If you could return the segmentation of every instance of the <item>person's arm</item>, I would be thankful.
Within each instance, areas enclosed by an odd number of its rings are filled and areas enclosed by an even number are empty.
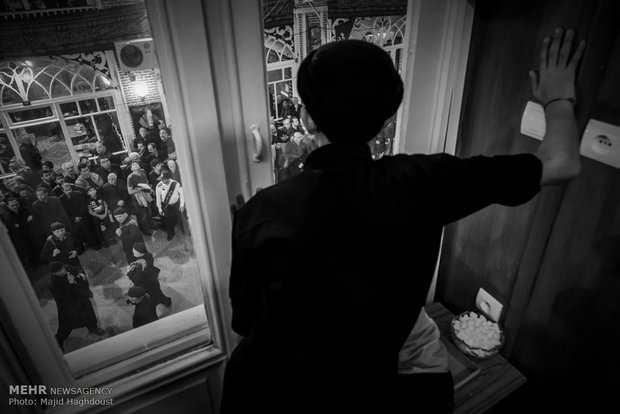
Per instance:
[[[543,169],[540,183],[543,186],[559,183],[576,177],[580,171],[579,138],[574,112],[573,102],[576,97],[575,88],[575,73],[586,43],[581,42],[574,53],[570,55],[574,33],[571,28],[564,33],[563,29],[557,28],[552,38],[545,38],[540,55],[540,64],[539,73],[530,70],[533,95],[545,105],[546,129],[543,141],[535,155],[539,158],[543,165]]]
[[[142,191],[139,186],[135,185],[135,187],[133,182],[134,180],[129,177],[127,181],[127,190],[129,195],[132,195],[138,193]]]

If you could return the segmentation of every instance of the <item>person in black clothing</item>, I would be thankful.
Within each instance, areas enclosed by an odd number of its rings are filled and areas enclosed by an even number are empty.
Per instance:
[[[92,295],[85,275],[81,269],[70,266],[63,265],[63,263],[54,260],[49,266],[49,270],[51,274],[50,290],[56,302],[58,313],[58,329],[56,335],[56,339],[61,349],[64,353],[64,342],[74,328],[87,327],[90,332],[98,335],[102,335],[106,332],[98,326],[97,319],[90,299]]]
[[[22,136],[22,141],[19,147],[20,154],[26,165],[30,168],[37,171],[42,168],[42,157],[37,147],[32,143],[31,138],[27,135]]]
[[[106,181],[109,174],[114,172],[121,181],[124,177],[124,176],[118,164],[113,164],[111,158],[107,156],[100,156],[97,160],[99,166],[95,169],[95,173],[101,177],[104,182]]]
[[[22,207],[16,198],[11,196],[5,199],[6,209],[2,217],[8,231],[9,236],[23,265],[25,265],[36,262],[38,254],[33,250],[34,245],[31,238],[33,222],[33,218],[32,214],[27,207]]]
[[[146,246],[140,242],[133,245],[133,255],[137,260],[130,264],[130,269],[128,272],[128,276],[135,286],[142,287],[151,297],[155,304],[161,303],[168,307],[171,306],[172,300],[163,293],[158,279],[160,271],[154,264],[154,259],[151,253],[147,251]]]
[[[136,259],[133,253],[133,246],[138,243],[144,243],[144,238],[136,221],[129,217],[125,209],[121,207],[117,207],[113,212],[114,217],[118,224],[118,227],[115,231],[116,235],[120,238],[124,254],[128,264],[133,263]]]
[[[156,309],[156,304],[148,293],[147,294],[143,288],[134,286],[129,289],[127,293],[128,298],[127,303],[135,306],[135,309],[133,317],[133,328],[136,328],[158,320]]]
[[[45,262],[57,261],[67,265],[82,269],[83,268],[78,257],[78,251],[80,247],[78,243],[71,233],[66,231],[66,227],[63,223],[55,222],[50,226],[52,234],[47,237],[40,254],[40,259]]]
[[[256,411],[276,413],[343,412],[385,412],[448,413],[453,409],[453,383],[446,364],[443,373],[399,375],[399,353],[417,322],[432,280],[444,226],[495,203],[516,207],[538,194],[541,186],[569,180],[579,174],[579,136],[573,112],[575,71],[583,50],[583,42],[571,56],[573,32],[559,29],[543,45],[539,74],[531,73],[534,96],[546,105],[546,135],[536,154],[481,156],[461,159],[447,154],[385,156],[373,162],[368,144],[400,106],[404,87],[389,55],[379,47],[368,42],[351,40],[328,43],[309,53],[299,67],[296,87],[305,105],[301,113],[305,126],[321,146],[308,156],[301,174],[262,190],[238,210],[233,221],[230,287],[233,330],[243,337],[226,366],[221,414]],[[372,260],[367,254],[380,240],[389,241],[390,248],[382,250],[382,260]],[[320,255],[299,265],[300,254],[320,248]],[[421,382],[438,398],[431,399],[419,394]],[[384,219],[380,226],[373,225],[378,211]],[[371,337],[371,348],[361,345]]]
[[[92,224],[88,215],[86,203],[84,197],[84,193],[75,190],[76,187],[73,184],[66,182],[61,183],[63,193],[59,198],[60,203],[70,220],[70,230],[76,240],[78,254],[83,253],[85,244],[94,244],[95,240],[92,233]]]

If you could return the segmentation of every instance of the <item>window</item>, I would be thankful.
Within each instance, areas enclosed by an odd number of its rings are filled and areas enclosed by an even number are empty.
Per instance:
[[[196,184],[185,175],[193,169],[191,155],[183,141],[182,128],[173,130],[160,111],[156,122],[147,122],[142,137],[144,153],[130,145],[127,136],[132,134],[132,115],[122,103],[123,96],[112,52],[96,52],[58,57],[23,57],[0,63],[0,170],[2,174],[0,216],[8,232],[3,246],[17,258],[15,280],[34,300],[35,312],[47,336],[56,339],[49,345],[62,353],[70,375],[76,379],[117,376],[188,348],[209,347],[214,342],[209,313],[215,305],[205,301],[210,270],[204,236],[200,234],[203,210],[196,195]],[[166,99],[161,91],[155,104],[143,105],[138,116],[149,120]],[[143,361],[132,366],[126,361]]]

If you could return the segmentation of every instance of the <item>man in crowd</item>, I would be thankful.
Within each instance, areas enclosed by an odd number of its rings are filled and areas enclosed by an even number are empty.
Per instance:
[[[8,231],[9,236],[21,261],[24,266],[28,264],[36,262],[37,257],[36,253],[32,251],[33,244],[30,237],[32,233],[30,228],[33,223],[33,217],[30,211],[26,208],[21,206],[17,198],[10,196],[4,200],[6,208],[2,217]]]
[[[78,256],[78,245],[75,239],[71,233],[66,231],[64,223],[56,222],[49,226],[52,234],[47,237],[40,254],[40,259],[45,262],[49,262],[56,261],[66,265],[72,266],[81,269],[83,269]]]
[[[163,217],[163,221],[167,234],[167,240],[170,241],[174,237],[176,224],[180,225],[182,232],[183,227],[181,215],[185,207],[185,203],[182,186],[178,182],[172,179],[172,172],[164,170],[161,176],[161,181],[156,187],[156,201],[158,210],[161,217]]]
[[[55,186],[55,184],[53,180],[53,171],[48,169],[42,169],[40,175],[41,181],[36,185],[45,187],[48,191],[50,194]]]
[[[61,165],[62,172],[64,176],[64,178],[66,182],[75,183],[76,179],[78,178],[78,174],[76,173],[75,168],[72,162],[66,162]]]
[[[123,183],[119,183],[117,174],[111,172],[107,177],[107,183],[102,186],[102,196],[104,200],[108,205],[109,209],[113,212],[116,208],[121,207],[130,207],[125,205],[128,199],[127,186]]]
[[[85,190],[89,186],[98,188],[103,185],[103,179],[97,174],[90,171],[90,166],[85,162],[81,162],[78,166],[79,175],[75,181],[75,185]]]
[[[141,229],[145,235],[150,236],[153,225],[152,220],[151,204],[152,200],[152,191],[148,183],[148,178],[137,162],[131,164],[131,173],[127,179],[127,189],[131,199],[133,207],[135,212]]]
[[[176,159],[176,148],[171,136],[169,130],[165,128],[159,130],[159,134],[161,141],[160,151],[165,159],[169,158]]]
[[[32,210],[36,225],[38,226],[41,241],[44,240],[49,233],[51,224],[57,221],[68,226],[70,224],[70,220],[59,201],[58,198],[49,195],[47,188],[42,186],[36,188],[36,193],[37,201],[34,202],[32,206]]]
[[[119,226],[116,230],[116,234],[120,237],[124,254],[128,264],[133,263],[136,259],[133,253],[133,246],[137,243],[144,243],[144,239],[137,223],[129,215],[124,208],[119,207],[114,210],[113,214],[116,221],[118,222]]]
[[[58,313],[58,329],[56,335],[56,339],[62,351],[64,352],[64,342],[70,334],[73,329],[87,327],[90,333],[101,336],[106,332],[98,327],[97,319],[91,302],[89,298],[92,296],[87,279],[81,268],[64,265],[61,261],[52,261],[49,266],[49,270],[51,274],[50,289],[56,302]]]
[[[76,240],[78,253],[81,254],[84,250],[84,243],[93,244],[92,235],[88,236],[92,227],[87,212],[86,204],[83,193],[75,191],[72,183],[62,182],[62,195],[59,200],[70,221],[70,230]]]
[[[124,177],[121,170],[117,165],[113,164],[111,158],[107,156],[101,156],[97,159],[99,166],[95,171],[96,174],[100,176],[103,180],[107,179],[107,178],[110,173],[114,173],[122,180]]]

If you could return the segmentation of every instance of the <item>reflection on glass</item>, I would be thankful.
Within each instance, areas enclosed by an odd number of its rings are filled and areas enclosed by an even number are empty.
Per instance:
[[[50,106],[42,107],[24,110],[18,110],[9,112],[9,117],[13,123],[17,123],[37,120],[39,119],[48,118],[53,116],[52,108]]]
[[[73,116],[79,115],[77,104],[76,102],[66,102],[68,103],[64,103],[60,104],[61,111],[63,114],[65,118]]]
[[[0,132],[0,175],[4,175],[10,173],[9,166],[11,160],[15,155],[12,147],[6,134]]]
[[[122,138],[118,121],[117,113],[113,112],[109,113],[94,115],[95,122],[99,136],[99,141],[103,143],[108,151],[112,153],[125,150],[125,144]]]
[[[101,111],[105,111],[115,109],[113,98],[109,96],[107,97],[98,98],[97,101],[99,105],[99,110]]]
[[[79,105],[81,113],[82,114],[86,114],[90,113],[97,112],[97,108],[94,99],[87,99],[89,100],[85,100],[79,101]]]
[[[29,142],[35,146],[42,159],[50,161],[55,165],[59,165],[72,160],[66,141],[61,128],[59,122],[50,122],[28,127],[14,129],[13,133],[20,145],[20,153],[25,145]],[[36,169],[36,165],[31,165],[31,167]],[[22,152],[22,158],[26,159]]]

